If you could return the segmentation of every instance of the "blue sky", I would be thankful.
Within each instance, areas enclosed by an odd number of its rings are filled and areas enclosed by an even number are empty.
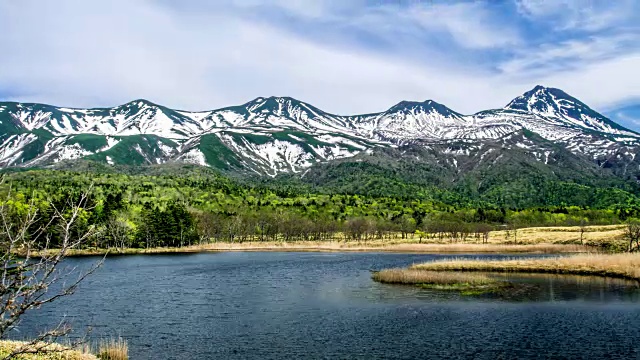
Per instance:
[[[0,0],[0,100],[41,102],[74,107],[111,106],[142,97],[173,108],[204,110],[242,103],[259,96],[291,96],[333,113],[350,114],[383,110],[400,101],[434,99],[464,114],[504,106],[513,98],[539,84],[562,89],[624,125],[640,131],[640,2],[633,0],[606,1],[588,0],[507,0],[503,1],[375,0],[121,0],[99,1],[73,0]]]

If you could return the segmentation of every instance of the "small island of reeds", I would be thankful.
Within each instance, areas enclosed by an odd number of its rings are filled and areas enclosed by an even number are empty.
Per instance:
[[[407,271],[421,270],[426,271],[456,271],[465,272],[469,271],[494,272],[563,274],[572,275],[600,276],[636,280],[640,281],[640,253],[630,253],[608,254],[593,253],[567,256],[532,259],[478,260],[458,259],[430,262],[411,266]]]
[[[594,276],[635,280],[640,281],[640,253],[625,253],[623,254],[585,254],[557,257],[530,259],[481,260],[477,259],[455,259],[415,264],[406,269],[388,269],[375,272],[372,277],[375,281],[383,283],[416,285],[424,288],[440,290],[455,290],[467,294],[477,294],[491,292],[499,292],[510,289],[515,290],[519,285],[491,275],[497,273],[555,274]]]
[[[402,284],[415,285],[427,289],[456,291],[466,295],[480,294],[484,293],[497,292],[514,286],[508,282],[493,278],[485,274],[479,273],[445,272],[431,271],[412,269],[388,269],[372,273],[372,278],[376,281],[389,284]]]

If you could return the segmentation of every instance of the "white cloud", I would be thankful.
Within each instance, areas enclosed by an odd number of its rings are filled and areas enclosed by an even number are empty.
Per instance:
[[[593,63],[578,69],[551,74],[541,80],[546,84],[560,88],[577,97],[590,106],[596,109],[606,109],[630,101],[640,99],[640,78],[634,75],[637,71],[640,60],[640,52]]]
[[[524,73],[530,76],[534,74],[547,74],[555,70],[578,69],[590,63],[618,56],[622,53],[629,53],[637,49],[637,36],[630,34],[620,34],[608,36],[595,36],[578,39],[572,39],[556,43],[546,43],[535,48],[531,47],[517,50],[511,59],[500,64],[499,68],[504,72],[510,74]]]
[[[451,103],[463,111],[473,111],[492,102],[472,95],[490,90],[491,79],[481,74],[467,74],[460,69],[448,69],[408,63],[400,59],[358,50],[317,44],[263,24],[258,24],[223,13],[201,15],[175,14],[168,8],[155,6],[150,2],[117,0],[99,5],[83,1],[61,0],[54,4],[32,1],[4,4],[0,11],[0,22],[10,29],[0,39],[0,47],[12,50],[13,56],[0,58],[0,82],[19,85],[29,95],[18,100],[42,101],[74,106],[108,105],[142,97],[173,107],[196,109],[214,108],[244,102],[259,95],[290,95],[318,105],[329,111],[344,113],[363,112],[384,109],[403,99],[421,99],[432,98]],[[469,96],[464,102],[457,100],[462,93]],[[497,94],[500,104],[508,100]]]
[[[322,19],[335,16],[346,10],[359,6],[363,3],[362,0],[352,0],[348,1],[340,0],[324,0],[320,1],[314,0],[231,0],[231,4],[239,8],[252,9],[263,9],[276,7],[290,15],[316,19]]]
[[[509,22],[493,13],[482,3],[465,2],[451,3],[417,2],[381,2],[376,5],[370,5],[355,12],[343,12],[342,16],[334,17],[347,26],[385,39],[391,42],[402,42],[406,37],[416,45],[423,43],[444,42],[452,43],[450,47],[460,47],[468,49],[487,49],[515,45],[521,42],[519,32],[513,27],[504,25]]]
[[[628,115],[623,112],[619,111],[614,114],[615,119],[626,123],[635,127],[640,127],[640,117],[636,117]]]
[[[459,44],[468,48],[489,48],[516,45],[521,42],[519,35],[513,28],[505,25],[505,19],[501,19],[487,10],[481,2],[460,2],[451,4],[430,4],[420,3],[408,9],[411,19],[427,30],[441,30],[447,33]]]
[[[591,105],[603,106],[640,95],[640,78],[632,76],[640,59],[634,56],[593,58],[581,68],[574,68],[557,73],[548,71],[542,76],[529,69],[542,61],[558,58],[557,51],[549,48],[545,57],[513,60],[512,70],[498,72],[435,60],[439,55],[426,45],[412,58],[401,52],[386,53],[366,46],[316,42],[275,24],[254,20],[225,7],[212,11],[180,11],[150,0],[95,2],[80,0],[35,1],[22,0],[14,2],[0,2],[0,46],[6,54],[0,58],[0,83],[7,84],[20,93],[15,100],[44,102],[68,106],[116,105],[137,98],[145,98],[171,107],[196,110],[216,108],[245,102],[258,96],[287,95],[309,102],[327,111],[346,114],[383,110],[401,100],[423,100],[431,98],[464,113],[505,105],[509,100],[538,83],[560,87]],[[374,33],[381,36],[403,30],[401,18],[410,18],[412,28],[418,26],[427,34],[432,31],[449,34],[456,42],[473,51],[511,46],[521,40],[513,29],[500,30],[489,21],[495,17],[475,3],[463,4],[429,14],[434,9],[419,8],[391,14],[389,7],[370,9],[364,14],[380,21]],[[341,16],[335,9],[303,9],[295,7],[286,11],[292,13],[309,11],[307,17],[323,16],[324,11]],[[579,55],[586,52],[574,46],[573,52]],[[479,17],[465,22],[475,11]],[[380,14],[389,14],[383,23]],[[514,73],[513,69],[523,69],[522,73]]]
[[[557,30],[573,30],[596,31],[614,26],[618,26],[623,22],[633,18],[637,6],[637,2],[630,0],[616,0],[618,1],[602,0],[517,0],[516,4],[521,14],[537,20],[545,20],[555,24]]]

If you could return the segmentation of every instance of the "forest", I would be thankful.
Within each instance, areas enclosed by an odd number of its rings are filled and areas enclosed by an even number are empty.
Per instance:
[[[187,165],[180,165],[124,171],[98,169],[66,170],[36,169],[4,172],[0,194],[11,216],[19,217],[36,208],[40,219],[33,226],[44,227],[54,211],[64,209],[87,194],[87,200],[73,230],[82,233],[92,226],[96,231],[86,246],[98,248],[132,248],[177,247],[213,242],[274,241],[355,241],[412,236],[421,239],[436,238],[454,241],[485,241],[489,231],[496,229],[515,229],[534,226],[575,226],[617,224],[640,215],[640,202],[635,195],[616,189],[603,189],[597,203],[590,202],[595,197],[592,191],[582,193],[585,198],[578,201],[551,205],[545,204],[524,208],[509,206],[503,202],[478,199],[460,192],[422,187],[413,199],[404,190],[399,195],[390,190],[386,196],[372,195],[370,191],[361,193],[346,193],[343,189],[302,184],[280,179],[254,181],[226,176],[210,169]],[[550,198],[562,198],[569,187],[580,188],[575,184],[547,184],[546,189]],[[51,245],[56,246],[56,226],[47,226],[50,232]],[[624,193],[605,202],[601,198],[612,193]]]

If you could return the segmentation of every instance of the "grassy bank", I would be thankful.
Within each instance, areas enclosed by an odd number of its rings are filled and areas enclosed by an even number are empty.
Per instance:
[[[0,340],[0,358],[4,358],[16,351],[22,352],[13,358],[20,360],[128,360],[128,345],[125,339],[118,338],[118,339],[103,340],[99,342],[95,348],[87,345],[80,349],[71,348],[57,343],[44,343],[42,342],[33,344],[25,341]]]
[[[582,254],[563,257],[539,259],[519,259],[487,261],[483,260],[447,260],[413,265],[405,271],[472,271],[495,272],[539,273],[560,274],[587,275],[611,277],[636,280],[640,281],[640,253],[625,253],[623,254]]]
[[[5,358],[17,349],[21,349],[30,352],[30,353],[21,354],[16,356],[15,359],[24,360],[98,360],[99,358],[94,355],[82,351],[70,349],[60,344],[37,344],[29,346],[28,342],[3,340],[0,343],[0,358]]]

